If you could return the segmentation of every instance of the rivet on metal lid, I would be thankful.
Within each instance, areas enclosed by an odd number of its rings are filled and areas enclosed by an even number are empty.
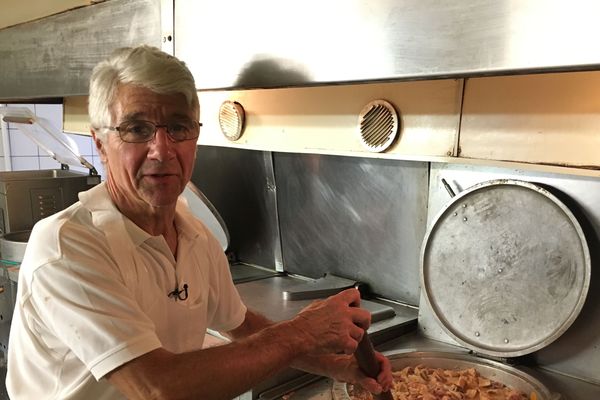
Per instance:
[[[227,100],[222,103],[219,110],[219,122],[221,130],[224,136],[231,141],[235,141],[239,139],[243,133],[245,121],[245,113],[241,104],[237,102]]]
[[[388,102],[384,100],[374,100],[366,105],[361,111],[359,116],[358,131],[361,142],[368,151],[375,152],[381,152],[389,148],[393,143],[398,135],[399,129],[399,120],[398,115],[394,107]]]

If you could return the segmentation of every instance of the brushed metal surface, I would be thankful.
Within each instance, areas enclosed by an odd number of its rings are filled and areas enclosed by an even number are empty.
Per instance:
[[[99,176],[90,176],[76,171],[58,170],[45,170],[41,171],[0,171],[0,212],[1,216],[0,229],[0,234],[11,232],[31,229],[37,221],[69,206],[78,200],[78,193],[89,189],[100,182]]]
[[[217,2],[213,1],[179,0],[175,2],[175,54],[189,65],[200,89],[277,87],[374,80],[512,73],[517,72],[599,68],[600,59],[595,40],[600,34],[597,17],[600,13],[600,4],[589,0],[559,1],[535,0],[484,0],[439,2],[435,0],[353,0],[314,0],[287,2],[272,0]]]
[[[326,297],[336,294],[346,289],[357,286],[357,281],[343,278],[330,274],[328,274],[323,277],[315,280],[308,280],[288,289],[283,292],[283,300],[297,300],[314,299]]]
[[[416,305],[419,300],[419,251],[424,232],[427,209],[428,164],[419,162],[404,162],[378,159],[298,154],[275,153],[275,159],[280,227],[285,269],[289,272],[314,278],[330,273],[369,284],[373,292],[385,297]]]
[[[234,283],[241,283],[256,280],[277,276],[280,273],[272,269],[261,267],[255,265],[251,265],[235,262],[230,264],[230,269]]]
[[[229,249],[239,261],[281,271],[281,251],[277,218],[276,196],[272,168],[272,156],[270,152],[252,151],[210,146],[198,146],[196,162],[191,180],[207,197],[222,217],[227,227],[230,237]]]
[[[529,170],[432,163],[428,203],[428,226],[432,223],[434,218],[451,199],[441,181],[442,177],[458,193],[478,183],[495,179],[519,179],[551,187],[565,196],[558,196],[577,217],[584,230],[591,254],[591,281],[586,301],[579,315],[568,330],[552,343],[534,354],[534,358],[541,367],[600,384],[600,338],[597,334],[600,329],[600,315],[597,311],[600,307],[600,266],[598,234],[600,230],[600,182],[599,178],[566,174],[534,172]],[[419,329],[421,333],[430,338],[452,344],[457,343],[441,329],[435,318],[431,309],[423,297],[420,304],[419,315]],[[539,221],[539,229],[550,234],[553,228],[546,226],[543,219]]]
[[[282,292],[298,284],[302,280],[289,276],[274,276],[263,279],[237,283],[236,287],[243,301],[250,309],[255,310],[263,314],[268,318],[276,322],[293,318],[314,300],[306,300],[288,301],[283,299]],[[402,305],[388,301],[375,299],[361,301],[362,307],[374,314],[375,318],[368,332],[375,346],[390,339],[390,334],[394,337],[407,332],[407,329],[414,330],[418,311],[412,307]],[[394,315],[388,314],[388,308],[394,309]],[[392,316],[389,318],[382,318],[385,316]]]
[[[88,94],[89,74],[96,63],[105,58],[117,47],[145,44],[161,47],[161,25],[160,0],[111,0],[0,30],[0,70],[2,74],[0,81],[0,98],[6,100],[43,98]]]
[[[425,237],[422,249],[422,289],[430,306],[441,325],[450,335],[469,349],[493,356],[512,357],[528,354],[545,346],[560,337],[577,317],[587,296],[590,278],[590,257],[585,236],[578,222],[566,206],[545,189],[527,182],[514,180],[492,180],[474,186],[458,194],[439,214]],[[540,229],[539,221],[543,221],[549,230]]]

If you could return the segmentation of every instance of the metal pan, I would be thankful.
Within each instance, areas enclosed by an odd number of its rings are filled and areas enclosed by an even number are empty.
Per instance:
[[[499,382],[528,394],[535,393],[538,400],[557,400],[561,398],[559,394],[550,392],[541,382],[522,371],[499,362],[458,353],[438,352],[409,352],[407,353],[398,353],[387,356],[390,360],[393,370],[400,370],[406,367],[411,366],[424,365],[431,368],[460,369],[473,368],[477,370],[481,376]],[[332,396],[334,400],[351,400],[345,383],[335,382],[332,385]]]

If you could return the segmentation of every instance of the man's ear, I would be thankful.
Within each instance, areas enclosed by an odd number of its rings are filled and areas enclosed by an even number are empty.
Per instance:
[[[97,136],[96,132],[92,129],[90,131],[98,154],[102,162],[102,163],[106,163],[107,159],[106,158],[106,154],[104,146],[104,144],[101,139]]]

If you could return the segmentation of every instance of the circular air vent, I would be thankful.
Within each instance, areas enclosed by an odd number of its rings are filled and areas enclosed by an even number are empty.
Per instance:
[[[397,136],[399,129],[399,120],[397,112],[391,104],[384,100],[376,100],[369,103],[364,107],[359,116],[359,124],[358,129],[361,141],[367,150],[374,152],[380,152],[385,150],[393,143]]]
[[[228,139],[232,141],[238,140],[241,136],[244,128],[245,116],[244,110],[241,104],[233,101],[224,101],[219,110],[219,122],[223,135]]]

